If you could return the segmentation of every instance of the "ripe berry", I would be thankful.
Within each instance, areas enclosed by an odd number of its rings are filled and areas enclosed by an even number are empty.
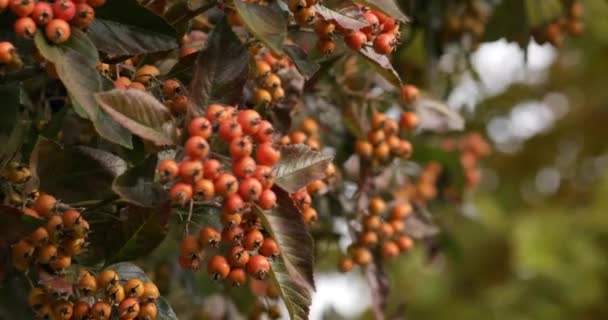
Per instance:
[[[49,234],[47,230],[43,227],[39,227],[33,232],[28,236],[27,241],[31,244],[36,247],[41,247],[44,245],[46,245],[49,239]]]
[[[66,254],[62,254],[61,252],[54,258],[56,259],[51,260],[50,265],[51,269],[52,269],[57,272],[60,272],[69,267],[70,267],[71,263],[71,256],[70,256]]]
[[[411,156],[413,148],[411,143],[409,141],[405,140],[400,140],[397,149],[393,152],[398,156],[399,156],[403,158],[407,158]]]
[[[283,88],[281,87],[277,87],[273,89],[271,94],[272,96],[273,101],[280,101],[284,98],[285,94],[285,92]]]
[[[218,133],[221,139],[227,142],[229,142],[234,139],[240,137],[243,133],[241,125],[236,121],[232,119],[228,119],[222,121],[219,126]]]
[[[33,11],[34,10],[35,2],[34,0],[10,0],[9,7],[10,5],[10,9],[16,16],[21,17],[29,16]]]
[[[345,41],[349,48],[353,50],[358,50],[362,48],[363,46],[367,41],[367,37],[364,32],[358,31],[353,31],[345,36]]]
[[[50,214],[54,212],[56,208],[57,201],[53,196],[46,194],[41,194],[36,200],[34,204],[34,209],[39,215],[43,217],[47,217],[51,215]]]
[[[312,203],[312,200],[310,195],[305,188],[292,195],[292,198],[297,207],[301,209],[306,209],[310,207]]]
[[[259,253],[264,256],[267,257],[276,257],[280,255],[280,249],[278,245],[274,239],[270,238],[265,238],[259,249]]]
[[[224,197],[227,197],[232,194],[235,193],[239,190],[239,184],[236,177],[234,175],[227,173],[222,173],[214,180],[214,184],[216,193]]]
[[[59,19],[53,19],[46,25],[45,32],[46,37],[52,42],[56,44],[60,44],[68,40],[71,34],[71,29],[69,25],[65,20]]]
[[[382,198],[378,197],[373,197],[370,201],[368,207],[370,214],[377,215],[384,213],[386,209],[386,204],[384,200]]]
[[[306,1],[304,0],[288,0],[288,7],[290,11],[294,13],[299,11],[299,10],[304,8],[307,7]]]
[[[271,166],[278,162],[281,156],[280,151],[274,148],[271,143],[263,143],[259,144],[256,152],[256,159],[259,165]]]
[[[385,33],[378,35],[374,40],[373,45],[374,49],[377,53],[386,55],[391,53],[393,51],[397,41],[394,35],[390,33]]]
[[[219,122],[224,120],[229,117],[227,113],[225,111],[225,107],[217,104],[211,104],[207,109],[205,116],[211,123],[219,123]]]
[[[311,224],[317,221],[318,221],[318,215],[317,211],[313,208],[311,207],[307,207],[309,208],[302,209],[302,213],[304,221],[308,224]]]
[[[208,263],[207,268],[208,273],[212,276],[214,280],[221,280],[226,279],[230,271],[230,266],[226,258],[220,255],[215,255],[210,259]]]
[[[373,147],[371,143],[365,140],[358,140],[355,145],[355,151],[357,155],[364,159],[368,159],[372,157],[373,151]]]
[[[413,210],[411,204],[407,203],[403,203],[399,204],[396,204],[391,210],[390,218],[393,220],[399,220],[403,219],[407,217],[411,214]]]
[[[255,169],[253,176],[255,178],[262,184],[263,189],[267,189],[272,187],[274,184],[275,178],[275,174],[272,168],[268,166],[260,165],[258,165]]]
[[[232,167],[232,171],[236,177],[244,179],[253,175],[256,169],[256,162],[252,157],[246,156],[235,161]]]
[[[152,65],[144,65],[137,69],[137,70],[135,74],[135,81],[139,82],[145,85],[146,85],[154,78],[159,76],[160,72],[158,68]]]
[[[291,143],[294,144],[301,144],[305,143],[308,137],[304,132],[297,130],[295,131],[294,131],[289,135]]]
[[[0,12],[5,10],[9,5],[9,1],[11,0],[0,0]]]
[[[56,258],[58,251],[56,246],[52,245],[46,245],[37,250],[36,258],[36,262],[40,264],[49,264],[52,260]]]
[[[105,4],[106,0],[87,0],[87,2],[90,6],[94,7],[98,7],[104,4]]]
[[[193,189],[191,185],[186,183],[178,182],[172,186],[169,193],[170,195],[170,199],[175,203],[182,205],[184,205],[192,199]]]
[[[257,132],[254,136],[257,143],[259,143],[272,142],[274,135],[274,130],[273,125],[269,122],[265,120],[264,120],[260,122],[259,127]]]
[[[365,216],[362,221],[364,229],[367,230],[377,230],[380,226],[382,222],[379,216],[375,215],[368,215],[370,216]]]
[[[56,301],[53,305],[53,308],[54,320],[68,320],[72,319],[73,313],[73,303],[67,300],[58,300],[60,301]]]
[[[244,110],[238,113],[237,118],[237,122],[241,125],[242,129],[245,134],[251,135],[255,134],[258,130],[261,122],[262,121],[261,117],[257,111],[249,109],[248,110]],[[271,79],[273,75],[269,75],[266,79],[265,84]],[[278,85],[272,87],[276,87],[280,86],[280,79],[275,75],[278,80]]]
[[[238,213],[242,213],[246,207],[245,203],[242,198],[239,194],[235,193],[227,197],[223,204],[223,211],[224,211],[231,214]]]
[[[239,213],[230,213],[226,211],[222,211],[222,212],[220,216],[220,221],[222,225],[225,229],[230,229],[235,228],[235,227],[240,225],[242,221],[242,215]]]
[[[367,137],[368,141],[374,146],[376,146],[380,144],[385,141],[386,137],[384,131],[382,130],[372,130],[368,132]]]
[[[84,28],[90,25],[93,21],[95,17],[95,12],[92,7],[85,3],[80,3],[76,5],[76,13],[71,23],[79,28]]]
[[[311,23],[314,19],[316,12],[314,7],[307,7],[299,10],[294,14],[294,19],[297,24],[302,26]]]
[[[376,232],[372,231],[365,231],[359,236],[358,243],[361,245],[367,247],[375,246],[378,242],[378,236]]]
[[[124,300],[119,304],[118,313],[119,315],[122,320],[126,320],[135,319],[137,316],[140,310],[139,302],[134,298],[128,298]]]
[[[210,151],[210,147],[206,139],[200,136],[192,136],[186,141],[185,146],[185,151],[191,159],[202,159],[207,157]],[[202,175],[202,169],[201,172]],[[202,163],[201,166],[202,168]]]
[[[76,320],[85,320],[89,319],[89,314],[91,309],[88,303],[83,301],[79,301],[74,304],[73,311],[73,319]]]
[[[192,259],[199,259],[201,254],[202,249],[199,244],[198,238],[192,235],[186,235],[182,240],[180,246],[180,255]]]
[[[396,257],[397,256],[398,256],[400,251],[398,246],[394,242],[388,241],[383,243],[381,249],[381,253],[383,258],[391,259]]]
[[[156,302],[160,295],[158,287],[153,283],[151,282],[147,282],[143,284],[144,291],[141,297],[143,302],[148,303],[152,303]]]
[[[190,105],[190,100],[188,96],[182,95],[178,95],[174,97],[169,106],[172,112],[179,114],[183,114],[187,112]]]
[[[176,94],[180,94],[182,90],[182,87],[180,83],[176,80],[172,79],[169,79],[163,82],[163,91],[164,97],[169,99],[173,98]],[[193,135],[192,132],[191,135]]]
[[[240,182],[239,187],[239,193],[243,199],[243,200],[248,201],[254,201],[258,200],[263,190],[260,181],[254,178],[245,178]]]
[[[230,284],[234,287],[238,287],[244,284],[245,284],[247,277],[245,270],[242,268],[232,268],[229,273],[227,277],[228,280]]]
[[[53,19],[53,10],[50,4],[45,2],[39,2],[35,4],[33,11],[31,15],[35,23],[40,26],[46,25],[49,21]]]
[[[237,159],[250,156],[253,150],[253,144],[249,136],[241,136],[231,141],[229,147],[229,151],[232,158]]]
[[[259,280],[264,280],[270,270],[270,264],[265,256],[261,255],[255,255],[250,258],[246,265],[246,269],[248,274],[255,278]]]
[[[90,315],[91,319],[102,320],[106,320],[110,318],[112,310],[111,306],[106,302],[102,301],[96,301],[91,307],[90,311]]]
[[[127,280],[123,286],[125,293],[127,297],[138,298],[139,298],[143,295],[144,291],[143,282],[137,278],[132,278],[128,280]]]
[[[272,67],[266,61],[260,60],[256,60],[256,69],[255,74],[257,78],[263,77],[267,75],[272,71]]]
[[[156,318],[158,312],[156,304],[152,303],[144,303],[140,305],[140,309],[138,315],[137,314],[137,319],[146,320],[152,320]]]
[[[267,210],[275,207],[277,199],[276,195],[273,191],[269,189],[266,189],[262,191],[262,192],[259,199],[258,198],[258,203],[262,209]]]
[[[225,228],[222,232],[222,240],[226,243],[231,245],[240,243],[242,240],[244,236],[244,230],[240,227],[236,227],[231,229]]]
[[[125,293],[123,286],[117,283],[109,286],[106,288],[104,293],[105,295],[106,300],[113,305],[119,303],[124,300],[126,296]]]
[[[15,48],[13,44],[9,42],[3,41],[5,42],[0,42],[0,63],[5,64],[11,63],[14,60]]]
[[[410,111],[406,111],[404,112],[403,112],[400,119],[400,123],[402,127],[409,131],[416,129],[419,123],[419,119],[416,113]],[[415,100],[415,97],[411,98],[410,96],[407,101],[411,101]],[[404,102],[407,99],[403,98]],[[405,90],[403,88],[402,92]]]
[[[257,89],[255,93],[255,103],[258,104],[266,104],[271,102],[272,101],[272,97],[271,93],[267,90],[263,89]]]
[[[81,219],[81,213],[78,211],[70,209],[70,210],[65,211],[63,215],[62,216],[63,226],[66,230],[70,230],[74,228],[76,225],[80,224]]]
[[[67,240],[66,240],[61,243],[61,249],[66,255],[73,256],[79,255],[85,249],[86,241],[84,238],[71,238]]]
[[[358,247],[353,250],[353,259],[355,263],[361,266],[365,266],[369,264],[373,259],[373,257],[370,251],[366,248],[360,247]]]
[[[158,166],[157,170],[162,181],[164,182],[168,182],[175,179],[178,176],[179,172],[179,167],[176,161],[175,161],[171,159],[165,159],[160,162]]]
[[[191,136],[199,136],[203,138],[208,139],[212,134],[212,126],[210,122],[207,118],[203,117],[195,117],[190,123],[188,127],[188,131]]]
[[[347,272],[351,271],[354,265],[354,264],[353,260],[347,257],[342,257],[339,262],[338,267],[341,272]]]
[[[395,233],[395,231],[392,225],[393,224],[387,223],[389,222],[385,222],[381,224],[378,231],[379,235],[384,238],[391,238]]]
[[[96,279],[90,272],[86,271],[81,277],[78,282],[77,284],[77,288],[79,292],[86,296],[96,292],[98,287],[97,281]]]
[[[264,241],[264,237],[262,233],[257,229],[252,229],[248,231],[243,240],[243,245],[246,249],[250,251],[254,251],[258,249]]]
[[[203,177],[203,166],[201,161],[197,160],[189,159],[184,159],[179,165],[179,174],[181,178],[184,182],[188,182],[191,183],[200,179]]]
[[[48,218],[47,223],[45,227],[49,235],[49,240],[53,243],[57,243],[60,238],[63,232],[64,227],[63,226],[63,221],[61,217],[62,216],[52,216]]]
[[[16,268],[21,271],[25,271],[31,262],[34,252],[34,247],[29,243],[24,240],[21,240],[15,244],[11,246],[11,254],[13,263]]]
[[[322,39],[330,39],[333,35],[335,31],[336,27],[334,23],[328,21],[323,19],[317,19],[314,24],[314,30],[318,37]]]
[[[316,46],[318,51],[325,55],[329,55],[333,53],[335,50],[335,44],[333,40],[329,39],[321,39],[317,42]]]
[[[100,289],[105,289],[112,285],[118,284],[118,283],[120,279],[118,275],[114,270],[108,269],[104,269],[98,274],[97,278],[97,282]]]
[[[73,19],[76,13],[76,7],[72,0],[56,0],[53,5],[53,14],[56,19],[60,19],[65,21],[69,21]]]
[[[214,185],[212,180],[206,179],[199,179],[194,183],[193,190],[194,195],[193,196],[195,200],[200,201],[207,201],[213,198],[215,194],[215,190]]]
[[[215,179],[220,175],[222,166],[221,162],[215,159],[208,159],[203,162],[204,173],[203,175],[205,179]]]
[[[228,260],[231,266],[234,267],[243,267],[246,265],[250,258],[248,251],[244,248],[240,246],[233,246],[230,250],[228,256]]]
[[[216,247],[217,247],[219,243],[221,240],[221,236],[218,230],[212,227],[207,226],[200,229],[199,234],[199,243],[202,248],[206,248],[207,246]]]
[[[413,240],[410,237],[406,236],[401,236],[397,238],[396,242],[395,242],[398,247],[400,251],[407,251],[411,250],[414,244]]]

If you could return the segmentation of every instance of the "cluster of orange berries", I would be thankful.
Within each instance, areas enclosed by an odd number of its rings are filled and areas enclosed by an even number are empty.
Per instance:
[[[437,182],[443,170],[440,163],[432,161],[424,165],[420,174],[415,181],[409,183],[398,189],[392,194],[397,201],[410,201],[419,205],[423,205],[435,199],[438,195]]]
[[[542,44],[547,42],[559,48],[563,43],[564,39],[564,34],[567,33],[572,36],[578,36],[582,34],[584,27],[583,18],[584,8],[581,0],[577,0],[569,2],[566,7],[562,16],[556,18],[544,25],[542,27],[532,31],[532,35],[537,42]]]
[[[485,139],[478,133],[471,133],[459,139],[445,139],[442,144],[442,149],[446,151],[460,151],[460,163],[464,173],[466,187],[471,190],[475,189],[478,184],[481,177],[479,166],[479,161],[491,154],[491,147]]]
[[[318,36],[317,49],[324,54],[331,54],[335,49],[335,44],[333,38],[337,30],[342,35],[347,46],[353,50],[359,50],[365,46],[371,46],[377,54],[389,55],[395,48],[398,43],[399,31],[399,24],[394,18],[389,17],[378,11],[364,7],[360,7],[366,20],[369,25],[358,30],[347,29],[340,26],[340,24],[334,20],[326,20],[319,18],[315,21],[314,28],[315,32]]]
[[[13,266],[20,271],[26,271],[35,265],[48,269],[59,274],[71,265],[72,256],[80,255],[86,248],[86,239],[90,230],[88,222],[84,219],[79,211],[67,207],[50,195],[42,194],[35,201],[32,208],[24,207],[23,213],[39,219],[46,219],[46,225],[38,228],[27,236],[11,246],[11,253]]]
[[[316,13],[314,6],[318,3],[318,0],[288,0],[288,7],[290,11],[293,15],[293,19],[296,24],[301,26],[305,26],[309,24],[314,20]]]
[[[410,131],[416,127],[418,122],[416,114],[410,111],[406,111],[402,113],[399,124],[395,119],[388,118],[385,113],[378,112],[374,113],[371,118],[371,130],[367,131],[367,140],[358,140],[355,145],[355,152],[362,160],[371,164],[372,168],[378,168],[391,162],[396,157],[405,158],[409,158],[413,151],[412,144],[407,140],[401,139],[399,135],[401,130]]]
[[[273,146],[274,130],[272,124],[264,119],[254,110],[238,110],[234,107],[214,104],[208,107],[205,115],[192,119],[188,127],[189,138],[185,143],[184,150],[188,157],[178,162],[172,159],[165,159],[159,163],[158,171],[162,181],[172,183],[169,194],[172,201],[179,204],[220,201],[222,209],[220,218],[223,228],[222,232],[212,227],[202,227],[199,236],[188,235],[182,239],[180,261],[182,266],[189,269],[198,269],[203,258],[203,250],[217,248],[222,241],[230,247],[226,257],[222,255],[214,255],[208,262],[208,271],[217,280],[229,278],[233,285],[241,285],[246,279],[246,274],[263,279],[271,267],[267,258],[279,255],[278,246],[273,239],[263,235],[260,221],[252,209],[255,204],[265,211],[276,206],[277,197],[271,189],[274,184],[275,177],[273,166],[280,158],[280,151]],[[221,161],[211,156],[211,150],[208,141],[214,133],[214,128],[219,138],[227,144],[232,163],[229,169],[224,167]]]
[[[160,295],[158,289],[153,282],[145,282],[137,278],[133,278],[122,281],[115,271],[108,269],[103,270],[96,276],[88,270],[80,269],[79,277],[74,284],[75,297],[63,294],[58,295],[43,286],[31,288],[28,298],[29,304],[39,319],[66,320],[109,320],[116,314],[120,320],[154,320],[158,314],[156,302]]]
[[[407,234],[406,229],[406,219],[412,214],[413,210],[412,206],[409,202],[397,203],[389,210],[385,201],[379,197],[375,197],[370,199],[367,212],[361,218],[360,222],[361,228],[357,235],[356,242],[349,247],[349,255],[342,258],[339,262],[339,269],[343,272],[347,272],[351,270],[355,264],[363,267],[372,262],[375,256],[387,260],[393,259],[399,255],[412,249],[414,242]]]
[[[0,196],[3,200],[3,204],[15,207],[22,207],[26,202],[35,200],[38,195],[37,191],[30,192],[26,194],[26,187],[25,183],[30,179],[32,175],[29,167],[14,160],[11,160],[0,172],[0,181],[4,181],[7,182],[6,188],[0,192]]]
[[[457,7],[452,10],[447,10],[448,14],[446,15],[442,24],[442,37],[446,40],[460,40],[464,36],[469,36],[472,40],[475,47],[478,43],[483,40],[490,13],[489,8],[483,1],[476,0],[474,1],[466,1],[466,3],[449,4]]]
[[[298,191],[290,195],[293,199],[294,203],[301,213],[305,222],[311,224],[318,220],[318,213],[316,209],[312,207],[312,196],[324,193],[327,189],[332,179],[336,173],[336,169],[334,164],[330,163],[325,171],[325,178],[314,181],[310,183],[305,187]],[[319,135],[319,124],[314,118],[306,118],[300,125],[299,129],[295,130],[289,134],[282,137],[279,141],[280,145],[300,144],[304,144],[314,150],[318,151],[323,147]]]
[[[255,74],[256,86],[254,99],[256,104],[267,104],[272,102],[275,103],[281,101],[285,96],[285,92],[282,85],[282,80],[278,73],[281,69],[286,68],[292,65],[291,60],[286,56],[280,56],[274,53],[266,52],[259,55],[255,58]]]

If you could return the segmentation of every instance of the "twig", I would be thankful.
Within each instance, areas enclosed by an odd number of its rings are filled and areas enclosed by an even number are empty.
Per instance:
[[[185,226],[185,231],[186,235],[188,235],[190,234],[189,229],[192,217],[194,205],[194,201],[191,199],[190,201],[188,217],[187,218]]]

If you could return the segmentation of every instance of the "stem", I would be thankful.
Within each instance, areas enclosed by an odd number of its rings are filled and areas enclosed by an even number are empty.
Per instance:
[[[194,201],[191,199],[190,201],[188,217],[187,218],[185,226],[185,231],[186,235],[188,235],[190,234],[189,229],[192,217],[194,205]]]

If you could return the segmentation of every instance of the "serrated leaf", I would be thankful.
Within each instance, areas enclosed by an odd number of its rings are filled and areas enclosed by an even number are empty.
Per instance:
[[[269,211],[262,211],[257,205],[255,209],[256,213],[261,219],[264,227],[278,244],[281,250],[281,255],[272,261],[270,275],[272,279],[278,287],[292,320],[301,320],[308,319],[314,286],[313,268],[314,264],[313,240],[299,210],[295,206],[288,193],[275,185],[273,189],[277,196],[277,207]]]
[[[382,55],[375,52],[373,48],[369,47],[364,47],[357,52],[367,61],[367,62],[377,70],[379,74],[383,76],[389,82],[399,88],[402,86],[402,81],[399,75],[394,68],[391,63],[389,59],[386,55]]]
[[[135,0],[122,0],[114,1],[108,1],[102,6],[95,8],[95,12],[96,18],[101,18],[107,20],[113,20],[129,26],[135,27],[139,29],[166,35],[175,39],[177,36],[176,31],[164,19],[141,5]]]
[[[247,28],[254,36],[263,42],[271,49],[276,52],[283,52],[283,42],[287,34],[287,14],[280,9],[276,4],[272,4],[263,6],[255,3],[242,2],[242,0],[234,0],[236,10]]]
[[[396,0],[352,0],[355,2],[382,12],[400,21],[405,23],[409,22],[409,18],[403,13],[395,1]]]
[[[243,89],[247,79],[249,66],[248,61],[248,54],[246,49],[224,18],[214,28],[209,38],[207,49],[199,53],[195,64],[193,77],[190,87],[193,102],[200,108],[205,108],[208,104],[215,103],[234,104],[242,100],[243,96]]]
[[[171,145],[175,142],[173,138],[175,130],[173,119],[168,109],[153,96],[149,93],[133,89],[125,90],[116,89],[109,91],[96,93],[95,98],[103,110],[113,118],[117,122],[134,134],[143,138],[151,141],[159,145]]]
[[[67,89],[74,106],[78,106],[76,110],[80,109],[79,115],[90,119],[100,136],[112,142],[119,144],[128,148],[132,147],[131,135],[127,130],[111,119],[98,107],[93,95],[102,89],[102,81],[96,69],[99,58],[95,47],[82,31],[75,29],[67,42],[59,46],[49,44],[41,32],[37,33],[34,40],[39,51],[44,58],[54,63],[59,77]]]
[[[115,179],[112,186],[112,190],[120,196],[124,200],[133,204],[144,207],[158,207],[167,201],[168,197],[166,190],[159,184],[154,182],[154,177],[158,160],[157,154],[152,154],[145,159],[144,162],[128,170],[120,176]]]
[[[295,192],[305,187],[312,182],[324,178],[326,169],[333,158],[333,156],[313,150],[308,146],[301,144],[289,145],[281,147],[281,160],[275,165],[276,181],[277,185],[289,192]]]
[[[420,97],[413,103],[419,116],[420,122],[418,127],[422,130],[434,131],[435,132],[460,131],[464,129],[465,122],[462,116],[448,106],[444,102],[428,97]]]
[[[369,25],[367,21],[359,20],[357,19],[326,7],[322,5],[315,5],[316,12],[322,17],[326,20],[334,20],[339,25],[344,28],[358,30],[365,27]]]
[[[83,146],[76,146],[64,147],[45,138],[39,138],[30,158],[30,167],[33,172],[40,180],[40,190],[52,194],[63,202],[68,203],[93,200],[103,200],[114,195],[111,188],[115,178],[123,173],[127,168],[127,164],[120,158],[106,151]]]
[[[113,56],[126,56],[150,53],[172,50],[177,48],[178,44],[175,36],[170,36],[134,26],[128,25],[114,21],[104,19],[96,18],[89,27],[87,32],[92,41],[99,50]]]
[[[284,50],[294,63],[296,67],[303,76],[308,79],[314,75],[320,68],[319,64],[311,60],[308,53],[303,49],[299,46],[295,45],[285,45]]]

